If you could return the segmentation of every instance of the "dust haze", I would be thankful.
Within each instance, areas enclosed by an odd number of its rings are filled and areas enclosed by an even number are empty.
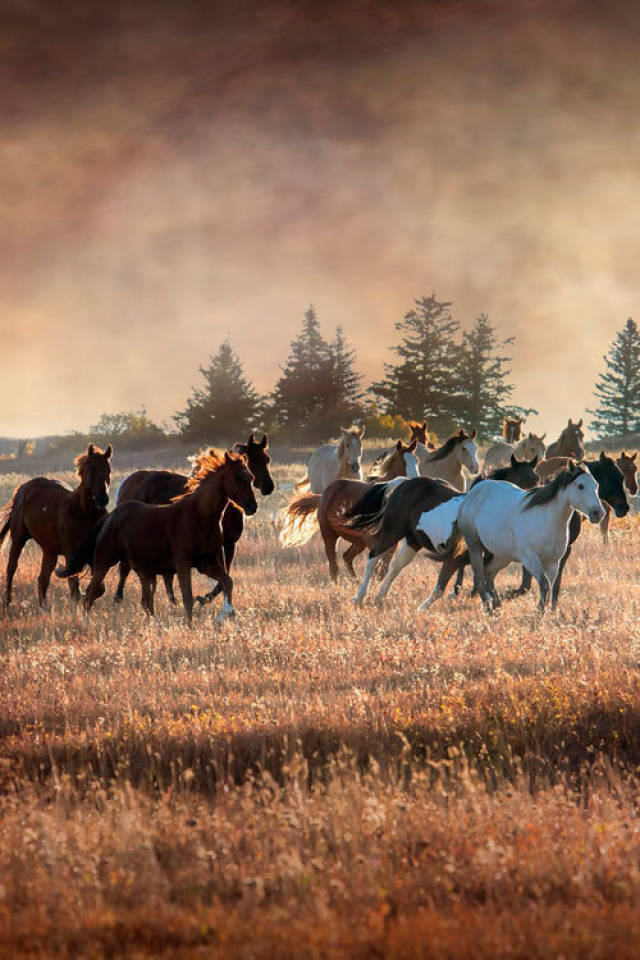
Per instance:
[[[454,301],[454,314],[464,326],[485,311],[504,336],[513,336],[515,400],[541,410],[529,426],[556,434],[568,416],[583,415],[609,342],[628,315],[639,316],[640,210],[640,79],[638,65],[640,9],[632,3],[399,3],[290,4],[16,2],[5,4],[0,206],[2,219],[0,434],[24,436],[86,428],[102,413],[145,405],[156,420],[168,422],[198,380],[197,368],[228,333],[258,389],[271,388],[308,304],[313,301],[328,336],[339,323],[355,348],[366,380],[379,376],[397,335],[393,323],[424,293]]]

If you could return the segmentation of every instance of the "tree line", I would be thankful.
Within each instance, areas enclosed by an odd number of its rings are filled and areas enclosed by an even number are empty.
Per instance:
[[[259,428],[287,441],[314,441],[335,435],[340,426],[355,421],[366,424],[370,436],[385,436],[397,432],[405,417],[428,422],[431,432],[443,437],[460,423],[475,425],[484,437],[500,432],[503,416],[525,416],[536,411],[513,404],[509,349],[514,339],[501,340],[486,315],[481,314],[470,329],[462,331],[459,322],[451,315],[451,302],[440,301],[433,295],[415,300],[414,305],[395,325],[400,335],[398,343],[390,347],[396,358],[386,363],[382,379],[365,388],[356,363],[356,355],[339,326],[329,340],[323,334],[318,316],[312,305],[306,310],[299,333],[291,342],[289,352],[272,391],[262,396],[245,376],[241,362],[228,338],[199,370],[203,383],[194,389],[184,408],[173,417],[181,434],[197,439],[212,436],[227,437]]]
[[[524,417],[538,411],[513,404],[510,361],[514,338],[501,339],[485,314],[480,314],[469,329],[463,330],[451,312],[451,302],[440,300],[434,294],[416,299],[411,309],[395,323],[399,341],[389,348],[394,357],[385,364],[383,377],[364,388],[355,355],[339,326],[327,340],[313,305],[305,312],[300,331],[294,339],[272,390],[262,396],[245,375],[241,361],[228,337],[199,369],[201,384],[193,387],[184,407],[173,416],[178,432],[195,441],[236,437],[261,429],[286,442],[323,440],[335,435],[341,426],[353,421],[365,424],[369,437],[401,434],[408,419],[427,420],[432,435],[444,437],[458,425],[475,425],[483,439],[499,434],[503,417]],[[598,437],[623,436],[640,430],[640,332],[630,317],[611,345],[594,391],[597,401],[591,427]],[[140,411],[102,416],[90,432],[119,441],[157,441],[165,432],[150,419],[143,407]]]

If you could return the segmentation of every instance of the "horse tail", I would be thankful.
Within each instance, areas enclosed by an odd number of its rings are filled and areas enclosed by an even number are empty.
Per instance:
[[[12,513],[15,503],[17,491],[16,489],[11,499],[0,509],[0,549],[10,529]]]
[[[283,547],[294,546],[300,546],[308,542],[314,534],[318,525],[318,511],[322,497],[322,494],[302,494],[291,502],[284,512],[284,524],[279,536],[280,543]]]
[[[58,578],[64,579],[80,574],[85,566],[93,564],[96,542],[99,534],[106,519],[106,516],[97,521],[85,539],[74,553],[66,565],[63,564],[55,569],[55,573]]]
[[[390,493],[394,490],[396,485],[381,482],[375,484],[349,509],[344,514],[345,526],[352,530],[361,530],[373,535],[379,531]]]

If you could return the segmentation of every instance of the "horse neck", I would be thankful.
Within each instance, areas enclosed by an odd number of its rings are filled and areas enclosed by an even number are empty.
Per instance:
[[[379,479],[378,477],[379,482],[387,482],[400,476],[406,475],[406,468],[403,459],[401,467],[398,463],[398,458],[394,456],[385,470],[380,472]]]
[[[564,526],[568,526],[572,514],[575,508],[570,504],[569,499],[568,486],[557,493],[553,500],[534,509],[539,510],[543,510],[550,524],[555,528]]]
[[[438,461],[431,461],[431,465],[437,465],[436,468],[438,477],[448,482],[456,488],[464,491],[464,478],[462,466],[459,455],[461,447],[457,443],[448,455],[444,458]]]
[[[88,487],[82,479],[80,483],[70,494],[70,500],[73,506],[82,513],[89,516],[96,516],[102,512],[96,505],[92,495]]]
[[[193,505],[197,510],[204,524],[208,526],[219,524],[222,513],[229,499],[224,490],[224,478],[221,470],[209,478],[194,491],[191,497],[186,497],[177,503],[182,504]]]
[[[525,457],[525,454],[527,443],[528,438],[525,437],[514,447],[513,452],[517,459],[522,459]]]

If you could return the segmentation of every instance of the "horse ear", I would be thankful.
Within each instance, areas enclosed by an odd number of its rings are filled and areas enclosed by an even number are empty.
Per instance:
[[[474,426],[470,435],[470,437],[473,441],[477,436],[477,430],[475,426]]]
[[[403,446],[403,443],[401,439],[398,439],[396,446],[396,450],[398,451],[402,450]]]
[[[581,418],[579,422],[575,425],[579,428],[581,428],[583,424],[583,418]]]
[[[511,463],[511,467],[515,468],[516,467],[518,463],[517,459],[513,453],[512,452],[510,459]]]
[[[338,448],[338,454],[340,458],[344,456],[346,447],[346,442],[344,437],[343,437],[340,442]]]
[[[571,416],[568,420],[568,428],[572,427],[572,419]]]
[[[255,438],[253,430],[249,436],[247,445],[255,444]]]
[[[90,443],[88,447],[87,452],[88,456],[91,457],[93,456],[95,451],[93,443]]]
[[[599,459],[601,464],[605,463],[606,459],[607,459],[606,456],[605,451],[601,451]]]
[[[567,465],[567,469],[572,472],[576,470],[576,465],[575,461],[571,458],[569,458],[568,461]]]
[[[537,453],[532,459],[530,462],[530,466],[534,469],[537,465],[539,460]]]
[[[361,439],[364,437],[366,429],[366,426],[364,425],[360,426],[359,435]]]
[[[411,453],[416,449],[418,441],[416,437],[409,445],[407,448],[406,452],[410,452]]]
[[[427,425],[427,421],[423,421],[422,425],[422,429],[426,431]]]
[[[633,455],[628,458],[635,462],[637,457],[637,450]]]
[[[268,446],[268,435],[265,433],[263,436],[262,440],[259,445],[262,449],[266,449]]]
[[[104,452],[104,458],[108,460],[111,458],[112,454],[112,447],[110,443]]]
[[[232,462],[232,459],[229,454],[228,450],[225,450],[224,455],[224,460],[225,464],[228,464]]]

